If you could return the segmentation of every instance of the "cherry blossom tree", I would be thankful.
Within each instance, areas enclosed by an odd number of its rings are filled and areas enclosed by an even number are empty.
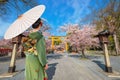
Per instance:
[[[3,48],[11,48],[12,46],[12,41],[11,40],[7,40],[3,39],[1,40],[0,41],[0,47]]]
[[[60,29],[61,31],[65,31],[67,35],[65,41],[69,43],[70,45],[71,46],[75,48],[76,48],[77,51],[81,51],[83,56],[84,57],[85,57],[84,50],[89,47],[93,47],[94,45],[94,47],[99,46],[99,42],[97,38],[94,38],[92,37],[98,33],[96,32],[94,26],[90,25],[84,25],[80,28],[81,27],[77,24],[69,24],[64,26],[63,25]]]
[[[59,43],[59,45],[55,45],[54,48],[57,53],[60,53],[65,51],[65,44],[66,43],[63,42]]]
[[[50,39],[46,39],[46,52],[49,53],[51,52],[51,44],[52,40]]]
[[[12,44],[11,40],[9,40],[1,39],[0,42],[0,56],[9,55],[7,54],[13,50],[11,49],[12,47],[11,43]]]

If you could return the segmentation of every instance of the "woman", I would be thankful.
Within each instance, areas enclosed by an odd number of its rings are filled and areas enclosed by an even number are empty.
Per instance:
[[[46,57],[46,53],[45,42],[44,35],[43,37],[42,32],[39,31],[42,26],[42,23],[40,17],[32,26],[33,30],[31,30],[29,34],[27,39],[26,40],[25,38],[23,43],[25,44],[23,44],[26,55],[26,59],[25,74],[26,80],[47,80],[47,76],[45,71],[48,67]]]

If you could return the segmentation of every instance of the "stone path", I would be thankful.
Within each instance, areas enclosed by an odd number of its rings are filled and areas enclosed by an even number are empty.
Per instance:
[[[51,80],[112,80],[109,78],[104,74],[102,69],[97,66],[99,65],[97,65],[93,62],[89,61],[91,60],[86,60],[82,59],[84,60],[77,59],[73,57],[70,57],[64,56],[58,59],[53,59],[50,61],[49,62],[51,66],[52,69],[53,67],[53,73],[50,73],[49,69],[50,70],[49,68],[48,70],[48,74],[49,72],[48,76],[52,75],[52,78],[49,80],[53,79]]]
[[[47,71],[48,77],[49,79],[47,80],[120,80],[120,78],[112,78],[108,77],[100,66],[96,64],[95,59],[99,60],[99,58],[101,59],[101,57],[97,56],[99,57],[89,57],[91,59],[82,59],[81,60],[80,55],[75,55],[59,54],[51,54],[46,57],[48,57],[48,61],[49,67]],[[24,80],[24,73],[25,59],[19,59],[19,61],[18,59],[16,63],[17,69],[15,70],[21,70],[22,72],[11,78],[0,78],[0,80]],[[7,62],[0,62],[0,74],[4,72],[7,72],[7,67],[9,64],[8,60]]]

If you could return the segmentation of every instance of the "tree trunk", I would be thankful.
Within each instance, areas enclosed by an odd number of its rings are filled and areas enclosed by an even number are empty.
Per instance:
[[[82,49],[82,57],[85,58],[86,58],[84,51],[84,49]]]
[[[113,35],[115,44],[116,54],[117,55],[119,55],[119,43],[115,32]]]

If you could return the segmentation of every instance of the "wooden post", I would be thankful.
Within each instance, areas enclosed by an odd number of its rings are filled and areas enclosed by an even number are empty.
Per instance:
[[[16,58],[16,54],[18,46],[21,42],[22,36],[21,34],[16,37],[12,39],[13,47],[11,59],[10,64],[8,71],[10,73],[11,73],[15,72],[16,64],[15,66]]]
[[[54,48],[54,37],[52,37],[52,51]]]
[[[100,32],[99,31],[98,35],[95,36],[98,37],[99,37],[100,45],[103,47],[104,46],[104,54],[105,64],[105,68],[106,72],[112,73],[112,68],[110,64],[110,60],[108,50],[108,46],[107,46],[109,41],[108,38],[110,34],[111,33],[107,30],[105,30]],[[102,46],[102,45],[103,45],[103,46]]]
[[[9,73],[15,72],[16,65],[15,64],[16,58],[16,54],[17,44],[13,44],[13,49],[11,59],[10,66],[8,70]]]
[[[104,56],[105,60],[105,65],[106,63],[105,68],[106,72],[112,73],[112,68],[110,64],[110,60],[108,50],[107,45],[108,44],[104,43],[104,54],[105,58]]]
[[[65,44],[66,48],[66,53],[68,50],[68,43],[66,42]]]

